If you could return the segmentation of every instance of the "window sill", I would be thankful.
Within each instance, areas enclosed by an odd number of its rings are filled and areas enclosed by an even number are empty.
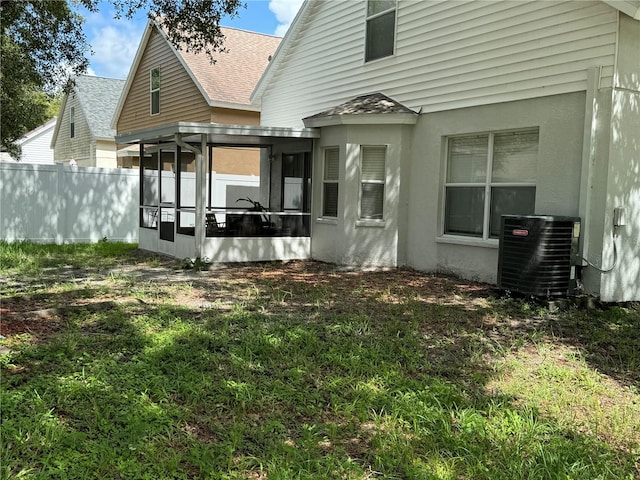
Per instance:
[[[486,239],[449,235],[443,235],[436,238],[436,243],[449,244],[469,246],[478,247],[498,249],[499,245],[499,241],[496,239]]]
[[[337,225],[337,218],[324,217],[320,217],[316,219],[316,223],[320,224],[333,225]]]
[[[356,221],[355,225],[357,226],[355,227],[368,227],[383,228],[387,225],[385,220],[375,220],[365,219],[361,219]]]

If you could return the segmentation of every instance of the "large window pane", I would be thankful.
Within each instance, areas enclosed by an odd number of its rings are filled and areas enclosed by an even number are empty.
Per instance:
[[[534,214],[535,210],[535,197],[536,187],[493,187],[491,190],[491,206],[490,237],[499,237],[500,231],[501,215],[509,214],[522,215]]]
[[[492,182],[535,182],[536,178],[538,150],[538,130],[534,131],[503,133],[496,134],[494,138],[494,151],[492,169]]]
[[[322,215],[328,217],[337,217],[338,185],[337,183],[324,183],[323,200],[323,211]]]
[[[365,61],[369,61],[393,55],[394,51],[395,23],[395,9],[390,12],[368,20],[366,28],[366,48]]]
[[[323,204],[322,215],[329,217],[337,217],[338,191],[339,167],[339,152],[338,148],[331,148],[324,151],[324,164],[323,187]]]
[[[450,138],[449,142],[449,158],[447,179],[449,183],[484,183],[486,179],[488,152],[488,136],[485,135],[481,136]]]
[[[484,187],[447,187],[446,192],[445,221],[445,233],[450,234],[468,235],[482,237],[484,212],[484,202],[485,192]]]
[[[363,183],[362,186],[361,207],[360,218],[367,219],[383,219],[384,188],[384,184],[376,183]]]

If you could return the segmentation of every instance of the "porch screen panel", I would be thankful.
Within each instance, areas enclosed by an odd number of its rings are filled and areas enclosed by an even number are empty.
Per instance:
[[[196,195],[195,162],[195,155],[190,151],[179,150],[179,183],[178,220],[178,230],[180,233],[193,235],[195,227],[195,207]]]
[[[158,158],[158,153],[143,154],[141,162],[140,183],[141,187],[140,198],[140,226],[144,228],[157,228],[158,209],[159,201],[159,181]]]

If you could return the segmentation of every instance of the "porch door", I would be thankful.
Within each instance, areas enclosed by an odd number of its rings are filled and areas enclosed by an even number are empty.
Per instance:
[[[290,230],[291,236],[306,236],[309,234],[310,212],[311,170],[310,153],[306,152],[304,153],[288,154],[283,154],[282,158],[283,186],[282,190],[283,194],[282,203],[284,212],[292,214],[292,215],[284,217],[284,223]]]
[[[159,252],[169,255],[174,255],[174,244],[176,225],[176,147],[163,146],[160,152],[160,206],[159,217],[160,223],[159,236],[160,240],[159,245]]]

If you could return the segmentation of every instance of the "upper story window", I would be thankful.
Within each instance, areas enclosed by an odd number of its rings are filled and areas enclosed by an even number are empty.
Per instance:
[[[397,4],[396,0],[368,0],[367,4],[366,37],[365,62],[383,58],[394,54],[396,15],[396,8]]]
[[[499,237],[501,214],[533,214],[535,209],[536,181],[539,135],[539,129],[535,129],[455,137],[448,138],[447,164],[445,190],[444,233],[449,234],[476,237],[486,239]]]
[[[360,219],[370,219],[383,220],[383,214],[385,187],[385,165],[386,147],[382,146],[363,146],[361,149],[361,181],[360,204]]]
[[[160,68],[153,68],[150,73],[150,110],[152,115],[160,112]]]
[[[337,217],[338,207],[339,166],[339,148],[327,148],[324,152],[323,186],[322,207],[322,217]]]
[[[70,138],[74,138],[75,136],[75,108],[71,106],[70,111]]]

